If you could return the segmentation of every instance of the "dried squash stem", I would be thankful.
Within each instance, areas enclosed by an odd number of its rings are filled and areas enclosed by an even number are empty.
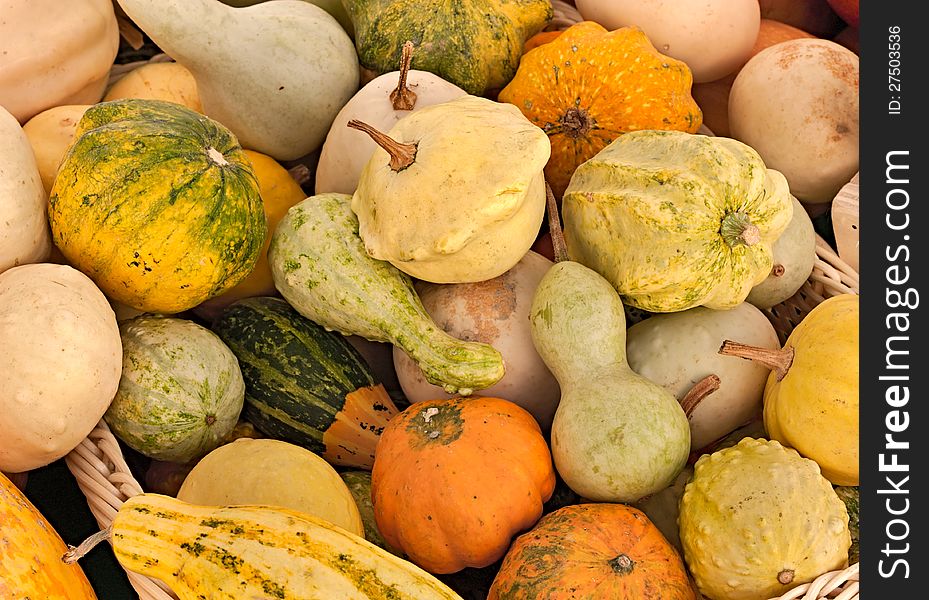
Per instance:
[[[777,381],[781,381],[787,374],[792,364],[795,353],[793,347],[787,346],[779,350],[775,350],[742,344],[729,340],[725,340],[717,353],[724,355],[740,357],[763,365],[776,372]]]

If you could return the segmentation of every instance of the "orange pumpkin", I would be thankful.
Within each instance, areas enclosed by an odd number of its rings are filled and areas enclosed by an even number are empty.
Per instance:
[[[564,507],[543,517],[533,530],[519,537],[506,555],[489,591],[488,600],[544,598],[550,600],[587,598],[655,600],[695,600],[695,595],[681,558],[653,523],[640,510],[621,504],[582,504]]]
[[[70,565],[63,563],[60,557],[69,550],[63,540],[43,516],[8,478],[0,473],[0,599],[45,599],[96,600],[96,595],[80,566],[76,563]]]
[[[388,545],[405,553],[410,560],[430,572],[443,574],[456,572],[466,567],[485,567],[503,557],[514,535],[533,526],[542,514],[543,504],[554,491],[555,474],[549,449],[537,423],[530,413],[513,403],[503,399],[474,397],[427,401],[415,404],[389,421],[377,446],[372,474],[372,502],[377,526]]]
[[[562,195],[576,167],[593,156],[623,132],[646,129],[678,130],[695,133],[702,123],[701,111],[691,96],[692,76],[686,64],[659,53],[639,27],[625,27],[611,32],[595,22],[581,22],[570,27],[554,40],[530,51],[523,56],[515,76],[499,94],[498,100],[516,105],[528,119],[548,133],[552,146],[551,158],[545,168],[546,178],[558,198]]]
[[[695,84],[692,91],[692,95],[702,110],[704,123],[716,136],[730,137],[728,121],[728,103],[729,93],[737,74],[743,65],[740,65],[738,69],[726,77],[710,82]],[[807,32],[787,24],[768,19],[761,19],[759,34],[748,58],[750,58],[767,48],[778,43],[795,39],[816,37]]]

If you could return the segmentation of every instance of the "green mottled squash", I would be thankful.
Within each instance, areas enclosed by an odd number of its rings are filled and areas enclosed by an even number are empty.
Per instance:
[[[361,66],[379,75],[394,70],[400,59],[400,49],[406,40],[412,40],[417,48],[411,68],[431,72],[473,94],[478,95],[503,88],[515,74],[525,41],[544,27],[554,14],[549,0],[459,0],[455,2],[444,0],[342,0],[354,26],[356,47]]]
[[[459,596],[427,572],[324,520],[292,510],[265,506],[198,506],[157,494],[141,494],[128,499],[120,508],[113,521],[110,535],[115,556],[124,568],[164,581],[183,600],[198,600],[208,593],[211,600],[278,599],[325,600],[461,600]]]
[[[851,542],[846,508],[814,462],[775,441],[745,438],[736,445],[702,457],[696,462],[694,478],[687,485],[680,503],[679,526],[685,559],[701,593],[715,600],[765,600],[776,597],[831,570],[844,567]]]
[[[181,105],[159,100],[127,99],[98,104],[88,109],[77,126],[75,141],[64,158],[52,188],[49,203],[49,217],[54,242],[68,262],[89,276],[110,298],[143,312],[176,313],[190,308],[236,285],[252,271],[268,230],[256,178],[248,159],[233,134],[220,124]]]
[[[211,331],[191,321],[169,317],[142,315],[119,324],[123,350],[123,364],[119,387],[104,417],[114,434],[136,451],[155,459],[182,463],[200,458],[223,443],[234,428],[242,410],[245,392],[244,382],[235,354]]]
[[[374,259],[367,254],[358,233],[358,220],[351,208],[351,195],[328,193],[313,196],[292,207],[281,221],[273,234],[268,256],[275,285],[287,301],[301,314],[328,329],[378,342],[389,342],[401,348],[420,366],[427,381],[443,387],[447,392],[466,395],[494,384],[503,377],[506,369],[501,354],[488,344],[462,341],[447,334],[429,317],[408,276],[387,262]]]
[[[376,382],[369,367],[357,350],[340,334],[328,331],[300,314],[282,299],[270,297],[256,297],[241,300],[227,307],[211,327],[238,357],[245,382],[245,398],[244,417],[265,435],[297,444],[317,453],[333,464],[368,469],[373,465],[375,448],[386,423],[398,411],[382,385]]]
[[[563,199],[565,237],[570,258],[592,268],[612,283],[627,304],[652,312],[675,312],[702,305],[718,309],[731,308],[745,300],[752,287],[766,278],[772,269],[772,246],[791,221],[793,206],[786,180],[779,172],[767,168],[754,149],[733,139],[690,134],[676,131],[643,130],[625,133],[575,170]]]

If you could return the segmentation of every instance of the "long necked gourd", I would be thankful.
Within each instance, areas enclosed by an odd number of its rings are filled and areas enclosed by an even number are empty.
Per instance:
[[[243,146],[281,160],[292,160],[310,153],[321,146],[336,114],[357,90],[359,75],[358,61],[352,40],[335,19],[321,8],[308,2],[290,1],[267,2],[243,8],[230,7],[217,0],[117,0],[126,14],[161,48],[194,74],[204,113],[230,128]]]
[[[565,260],[554,199],[549,190],[549,210],[558,261],[545,275],[537,288],[530,311],[531,332],[535,348],[560,384],[562,396],[552,424],[551,447],[556,468],[568,486],[583,497],[594,501],[631,503],[667,487],[685,466],[690,451],[690,429],[686,415],[675,397],[663,388],[636,373],[629,367],[626,357],[626,322],[622,301],[608,281],[594,271],[576,262]]]
[[[212,507],[189,504],[168,496],[146,493],[129,498],[119,509],[110,528],[93,536],[65,556],[66,563],[75,560],[96,543],[109,536],[117,559],[126,569],[164,581],[181,600],[334,600],[461,600],[458,595],[430,574],[351,533],[314,516],[288,509],[265,506],[236,506]]]
[[[358,221],[351,209],[351,195],[328,193],[313,196],[292,207],[278,225],[272,238],[268,255],[275,286],[289,303],[304,316],[328,329],[378,342],[389,342],[402,349],[420,366],[428,382],[441,386],[448,392],[463,395],[491,386],[503,377],[505,370],[502,355],[489,344],[461,341],[445,333],[428,315],[408,276],[388,263],[369,257],[358,234]]]

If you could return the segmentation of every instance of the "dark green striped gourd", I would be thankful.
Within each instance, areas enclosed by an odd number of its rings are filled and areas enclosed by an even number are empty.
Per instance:
[[[253,270],[267,234],[267,225],[257,181],[250,162],[234,135],[223,125],[184,106],[159,100],[128,99],[96,104],[87,110],[78,125],[73,143],[62,162],[49,198],[49,218],[54,241],[68,262],[90,277],[110,298],[144,312],[169,314],[184,311],[236,285]]]
[[[386,422],[398,412],[383,386],[375,381],[373,374],[361,355],[338,333],[330,332],[296,312],[286,301],[271,297],[255,297],[238,301],[228,307],[211,326],[238,358],[246,388],[245,407],[242,415],[265,435],[300,445],[321,455],[332,464],[367,469],[372,468],[375,447]]]

